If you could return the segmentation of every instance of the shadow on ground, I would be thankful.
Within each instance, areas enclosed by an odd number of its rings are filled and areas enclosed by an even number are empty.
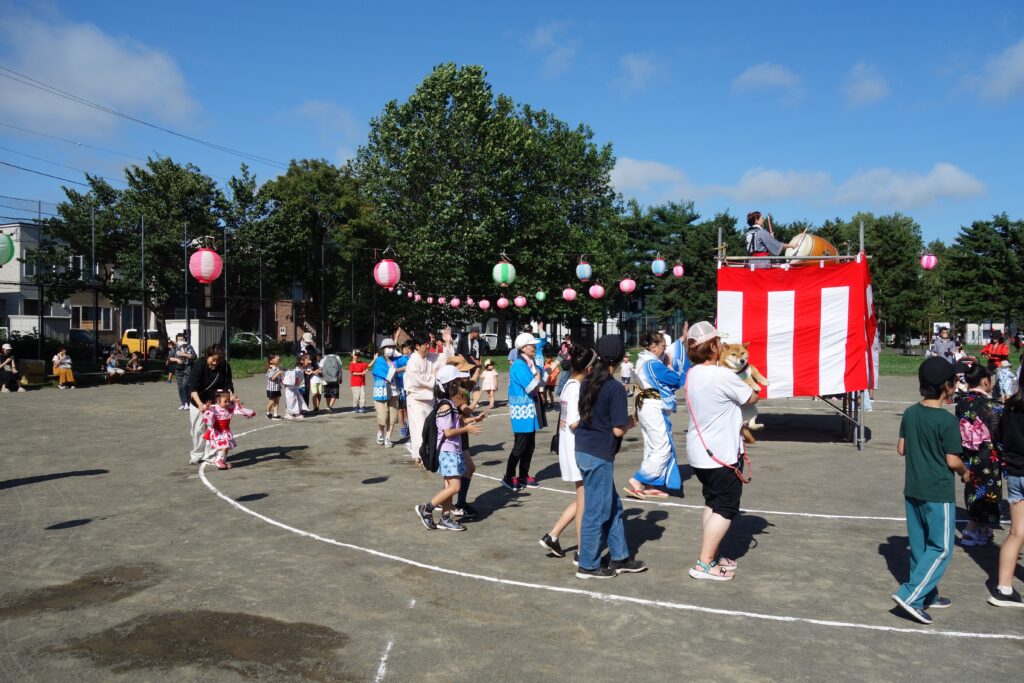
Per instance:
[[[102,469],[91,469],[87,470],[81,470],[18,478],[0,481],[0,490],[8,489],[31,484],[72,477],[94,476],[108,474],[110,470]]]

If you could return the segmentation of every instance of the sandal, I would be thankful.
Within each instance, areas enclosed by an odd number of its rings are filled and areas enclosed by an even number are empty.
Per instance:
[[[624,486],[623,489],[626,493],[628,495],[635,498],[643,500],[647,497],[644,491],[639,489],[634,489],[628,486]]]
[[[735,572],[738,566],[735,560],[719,555],[716,559],[712,561],[711,566],[719,566],[730,572]]]
[[[646,497],[663,498],[670,497],[667,493],[658,489],[649,488],[642,490]]]
[[[715,560],[711,563],[705,563],[698,560],[695,566],[690,568],[688,573],[691,578],[701,580],[724,581],[732,580],[735,574],[727,570],[724,566],[716,565]]]

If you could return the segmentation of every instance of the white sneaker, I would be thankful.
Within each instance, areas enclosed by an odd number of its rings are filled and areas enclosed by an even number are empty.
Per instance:
[[[394,444],[393,443],[390,439],[385,439],[382,445],[386,448],[393,448]]]
[[[377,436],[377,440],[376,441],[378,445],[384,445],[385,443],[385,438],[384,434],[379,432]]]

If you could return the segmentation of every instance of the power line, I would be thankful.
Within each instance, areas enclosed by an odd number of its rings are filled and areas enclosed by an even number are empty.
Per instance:
[[[1,76],[22,84],[48,93],[148,127],[221,151],[254,161],[286,170],[289,166],[280,162],[191,136],[138,118],[110,108],[38,80],[4,66],[0,66]]]
[[[126,181],[97,174],[75,167],[46,159],[5,147],[0,146],[0,150],[17,154],[34,160],[53,165],[70,170],[81,172],[85,175],[90,175],[112,182],[126,184]]]
[[[0,207],[4,208],[11,209],[18,211],[23,211],[29,213],[35,213],[55,217],[59,215],[54,213],[38,210],[39,209],[23,208],[19,207],[5,204],[0,204]]]
[[[148,160],[140,157],[74,140],[52,135],[4,122],[0,122],[0,126],[39,136],[62,142],[76,146],[83,147],[144,162]]]
[[[39,203],[56,207],[58,206],[58,203],[45,200],[41,200],[25,198],[2,195],[0,195],[0,198],[9,200],[30,202],[34,204]]]
[[[0,164],[24,171],[51,178],[71,183],[85,187],[89,187],[88,184],[73,180],[53,175],[27,168],[20,166],[1,160],[0,159]]]

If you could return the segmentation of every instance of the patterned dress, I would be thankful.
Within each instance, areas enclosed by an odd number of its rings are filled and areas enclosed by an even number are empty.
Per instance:
[[[997,526],[1000,518],[1000,503],[1002,488],[1002,460],[998,447],[1000,441],[999,424],[1003,409],[1001,403],[978,391],[971,390],[957,403],[956,414],[959,419],[963,446],[963,459],[973,478],[965,485],[965,505],[970,519],[978,523]]]
[[[232,411],[215,404],[209,407],[203,414],[203,419],[208,428],[203,438],[209,442],[211,451],[217,451],[231,449],[236,447],[236,443],[230,428]]]

